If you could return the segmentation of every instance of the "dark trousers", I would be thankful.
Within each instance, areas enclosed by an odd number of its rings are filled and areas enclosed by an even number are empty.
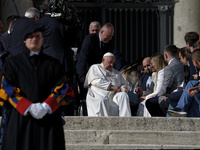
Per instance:
[[[172,93],[168,95],[168,99],[166,101],[162,101],[160,104],[160,107],[164,114],[167,115],[167,111],[169,107],[170,104],[173,108],[175,108],[181,96],[183,91],[178,91],[173,93]]]
[[[158,97],[157,96],[152,98],[151,98],[146,101],[146,107],[151,115],[152,116],[165,116],[165,115],[162,110],[161,111],[160,104],[158,102]]]
[[[176,107],[179,100],[183,92],[184,91],[178,91],[169,95],[168,96],[167,102],[174,108]]]

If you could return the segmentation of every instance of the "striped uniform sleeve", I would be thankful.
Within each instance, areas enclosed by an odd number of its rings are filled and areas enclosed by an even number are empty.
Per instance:
[[[51,92],[50,96],[43,102],[47,103],[50,107],[53,114],[61,104],[62,106],[62,104],[65,100],[65,103],[69,103],[70,101],[70,99],[72,99],[74,95],[74,93],[71,87],[66,83],[63,83],[59,85],[52,89]],[[66,98],[67,97],[69,98]]]
[[[0,105],[1,107],[4,106],[5,101],[7,101],[9,97],[8,96],[6,92],[5,93],[4,89],[0,89]]]
[[[15,108],[16,108],[19,113],[23,115],[26,110],[32,103],[31,101],[25,98],[20,95],[20,89],[13,86],[8,83],[4,78],[3,76],[2,81],[2,86],[0,94],[1,95],[0,97],[6,100],[8,100],[11,105]]]
[[[9,97],[8,96],[8,95],[3,88],[3,81],[4,77],[3,75],[2,79],[0,91],[0,105],[1,107],[4,106],[5,101],[7,101]]]

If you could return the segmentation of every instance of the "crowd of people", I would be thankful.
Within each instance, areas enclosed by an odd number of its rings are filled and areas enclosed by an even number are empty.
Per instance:
[[[84,109],[86,116],[118,116],[122,117],[139,116],[148,117],[159,116],[163,117],[176,116],[200,117],[200,104],[199,99],[200,87],[199,78],[200,58],[199,35],[195,32],[188,32],[185,36],[186,47],[179,48],[175,45],[171,44],[165,46],[164,54],[157,53],[151,56],[140,58],[130,65],[127,65],[120,52],[114,49],[112,38],[115,32],[114,27],[111,23],[107,23],[102,26],[99,22],[95,21],[89,25],[89,33],[84,39],[75,57],[70,44],[72,31],[70,27],[57,19],[53,18],[48,10],[44,10],[44,16],[40,18],[40,12],[38,9],[31,7],[25,13],[23,17],[12,15],[7,18],[8,31],[3,33],[3,26],[0,21],[0,56],[1,60],[0,64],[1,74],[0,104],[2,107],[2,116],[0,140],[0,149],[13,149],[28,150],[35,149],[39,150],[46,149],[65,149],[62,115],[73,115],[77,111],[76,115],[80,115],[80,100],[85,99],[86,101]]]

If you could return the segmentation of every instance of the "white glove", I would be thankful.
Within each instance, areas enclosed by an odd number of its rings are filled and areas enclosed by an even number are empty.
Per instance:
[[[47,110],[48,114],[51,114],[52,112],[52,111],[50,107],[47,103],[43,102],[42,104],[43,108]]]
[[[36,104],[31,104],[28,111],[30,112],[32,116],[36,119],[40,119],[44,117],[47,113],[48,110],[47,110],[43,107],[41,103],[34,103]]]

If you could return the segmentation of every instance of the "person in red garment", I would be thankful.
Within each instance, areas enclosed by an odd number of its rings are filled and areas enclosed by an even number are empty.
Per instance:
[[[32,23],[24,30],[24,42],[26,47],[23,51],[16,55],[7,59],[3,69],[3,73],[0,92],[1,105],[6,104],[8,112],[3,134],[1,149],[4,150],[65,150],[65,144],[63,126],[61,114],[59,106],[65,103],[71,103],[73,95],[73,90],[66,81],[66,77],[60,63],[55,59],[44,54],[42,50],[43,39],[42,34],[42,29],[36,23]]]

